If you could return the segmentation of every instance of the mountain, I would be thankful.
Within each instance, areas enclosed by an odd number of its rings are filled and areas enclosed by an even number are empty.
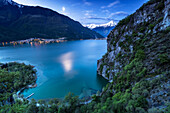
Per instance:
[[[87,25],[85,26],[93,30],[94,31],[95,31],[105,37],[107,37],[111,30],[113,30],[117,23],[113,21],[111,21],[105,24],[101,24],[99,25],[93,24]]]
[[[146,3],[134,13],[119,22],[117,26],[112,30],[108,36],[107,41],[107,52],[98,62],[97,73],[102,76],[111,82],[104,88],[102,93],[100,104],[106,106],[105,113],[106,109],[114,109],[114,112],[131,113],[143,113],[147,112],[151,113],[162,112],[169,112],[170,104],[168,95],[170,90],[170,70],[170,45],[169,47],[170,39],[169,41],[170,35],[170,0],[151,0]],[[108,106],[108,102],[113,103],[112,106]],[[103,99],[107,101],[101,100]],[[118,107],[111,107],[116,106]]]
[[[110,32],[111,31],[116,27],[114,26],[111,27],[109,26],[107,27],[97,27],[93,29],[92,30],[100,34],[105,37],[107,37]]]
[[[11,0],[0,0],[0,42],[5,41],[21,40],[24,39],[37,37],[42,38],[47,38],[45,39],[51,38],[55,38],[53,39],[64,37],[69,40],[76,39],[87,39],[104,38],[101,35],[89,29],[82,26],[79,22],[75,21],[68,17],[58,13],[50,9],[37,6],[27,6],[21,5],[16,3]]]
[[[101,92],[99,91],[87,100],[79,100],[79,96],[75,96],[70,92],[63,100],[61,99],[41,100],[37,101],[33,99],[27,102],[25,99],[22,101],[22,96],[19,96],[19,100],[15,101],[12,105],[6,102],[10,100],[8,97],[17,98],[17,95],[12,95],[12,92],[17,92],[16,88],[18,89],[26,85],[31,82],[28,78],[32,78],[34,84],[36,77],[31,74],[35,72],[31,67],[24,64],[8,63],[10,64],[0,64],[2,68],[0,71],[1,80],[0,83],[1,100],[0,101],[2,110],[0,110],[2,113],[11,112],[19,112],[34,113],[40,112],[44,113],[48,112],[69,113],[134,113],[170,113],[170,100],[169,96],[170,88],[170,48],[169,44],[170,30],[170,18],[169,16],[170,0],[151,0],[146,3],[133,14],[120,21],[116,27],[111,31],[107,39],[107,53],[98,61],[98,65],[97,72],[99,74],[97,78],[102,76],[109,81],[107,85],[103,88]]]

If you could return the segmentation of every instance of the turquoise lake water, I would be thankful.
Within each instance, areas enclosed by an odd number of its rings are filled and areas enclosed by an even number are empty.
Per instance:
[[[20,62],[25,62],[23,63],[34,65],[37,70],[38,79],[37,80],[37,87],[32,89],[27,90],[23,93],[25,97],[32,93],[36,93],[30,98],[40,99],[57,98],[61,98],[70,92],[74,93],[75,95],[79,95],[83,97],[85,95],[90,95],[93,91],[101,90],[103,86],[107,85],[107,81],[100,76],[98,76],[96,72],[97,68],[97,60],[101,58],[106,52],[107,45],[106,44],[106,40],[85,40],[81,41],[70,41],[61,43],[57,43],[42,45],[33,46],[29,45],[23,45],[3,47],[0,47],[0,62],[9,62],[13,61]]]

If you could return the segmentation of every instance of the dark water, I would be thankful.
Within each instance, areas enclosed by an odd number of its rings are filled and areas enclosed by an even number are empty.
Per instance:
[[[80,96],[89,95],[93,92],[91,91],[101,90],[104,85],[108,82],[96,74],[97,64],[97,60],[102,57],[102,56],[106,51],[106,40],[86,40],[84,41],[72,41],[68,42],[51,44],[35,46],[25,45],[16,46],[0,47],[0,62],[11,62],[9,61],[23,62],[27,64],[31,64],[35,66],[38,71],[38,78],[37,82],[38,86],[36,88],[30,89],[24,92],[24,96],[28,96],[32,93],[36,93],[30,98],[40,99],[51,98],[60,98],[65,96],[68,92],[72,92],[76,95],[82,95]]]

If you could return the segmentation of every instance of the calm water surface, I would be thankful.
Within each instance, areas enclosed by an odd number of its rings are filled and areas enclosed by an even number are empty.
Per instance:
[[[106,85],[107,81],[101,77],[96,75],[97,64],[97,60],[102,57],[102,56],[106,51],[106,40],[86,40],[84,41],[71,41],[62,43],[58,43],[43,45],[36,46],[24,45],[16,46],[0,47],[0,62],[4,62],[3,63],[12,61],[21,62],[28,64],[34,65],[37,70],[38,77],[37,82],[38,86],[35,88],[27,90],[23,93],[25,97],[32,93],[36,93],[30,98],[40,99],[51,98],[61,98],[65,96],[68,92],[72,92],[76,95],[84,96],[85,95],[90,95],[93,91],[100,90]]]

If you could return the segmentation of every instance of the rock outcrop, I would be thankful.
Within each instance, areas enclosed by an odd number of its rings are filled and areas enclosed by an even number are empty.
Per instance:
[[[97,70],[98,74],[108,78],[108,80],[112,80],[113,76],[122,71],[123,67],[130,63],[131,59],[133,58],[135,53],[140,49],[144,51],[146,56],[144,57],[146,57],[143,62],[144,64],[147,68],[150,73],[152,73],[159,69],[161,67],[158,63],[160,59],[158,57],[167,54],[169,59],[170,50],[168,49],[170,46],[169,47],[170,37],[169,29],[170,23],[170,0],[166,0],[165,2],[157,2],[150,4],[145,4],[133,14],[121,21],[119,23],[111,32],[108,36],[107,43],[107,52],[103,57],[102,59],[98,60],[98,66]],[[169,66],[169,65],[165,64],[164,68],[161,70],[168,70]],[[156,64],[156,59],[158,62]]]
[[[149,80],[150,84],[155,84],[152,88],[146,87],[148,93],[146,97],[149,103],[150,109],[152,111],[152,107],[164,108],[166,102],[170,103],[169,102],[168,92],[170,91],[169,85],[170,71],[170,31],[170,0],[151,0],[146,3],[133,14],[120,21],[116,27],[112,30],[108,36],[107,41],[107,52],[98,62],[97,73],[107,79],[113,84],[115,85],[113,89],[117,89],[119,91],[125,91],[127,88],[132,87],[132,90],[137,84],[135,83],[142,83],[141,80]],[[157,85],[155,81],[159,81]],[[119,82],[119,86],[115,86]]]

